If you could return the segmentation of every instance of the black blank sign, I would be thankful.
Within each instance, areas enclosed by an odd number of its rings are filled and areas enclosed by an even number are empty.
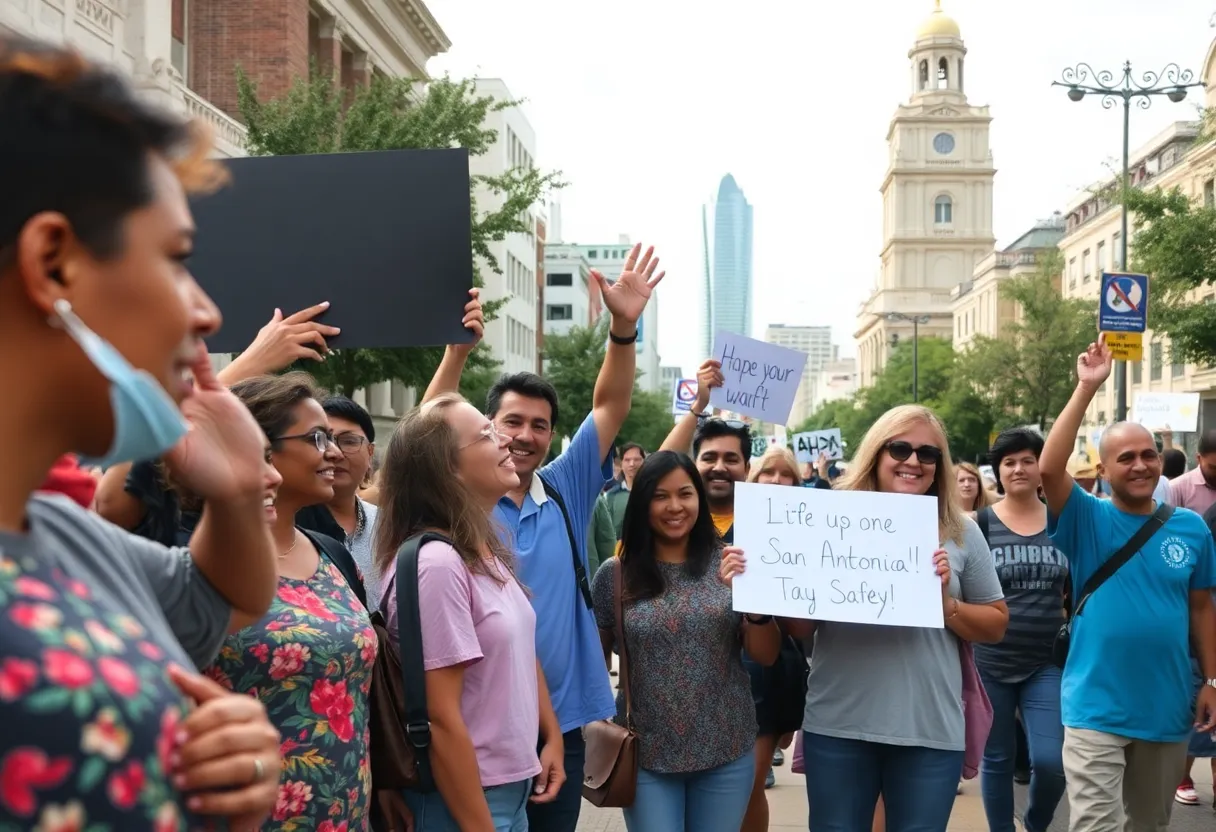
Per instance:
[[[466,343],[472,338],[461,322],[473,283],[470,229],[471,215],[467,150],[443,149],[229,159],[232,182],[222,190],[191,202],[198,231],[190,269],[225,317],[221,331],[207,341],[212,353],[241,352],[278,308],[286,315],[325,300],[332,304],[321,320],[343,331],[328,342],[332,348],[404,347]]]

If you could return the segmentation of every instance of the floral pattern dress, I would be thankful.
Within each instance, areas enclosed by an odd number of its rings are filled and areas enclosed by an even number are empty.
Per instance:
[[[172,786],[168,774],[178,724],[188,704],[165,675],[164,664],[178,649],[158,640],[172,638],[167,633],[156,637],[114,603],[97,598],[87,585],[40,558],[0,553],[0,832],[31,830],[39,832],[169,832],[201,827],[203,821],[186,813],[183,795]]]
[[[277,803],[264,829],[285,832],[363,832],[368,829],[371,792],[369,746],[369,694],[378,641],[366,611],[335,565],[322,555],[317,572],[308,580],[280,578],[276,596],[267,614],[255,624],[229,636],[207,674],[225,687],[260,698],[282,737],[281,751],[284,763]]]

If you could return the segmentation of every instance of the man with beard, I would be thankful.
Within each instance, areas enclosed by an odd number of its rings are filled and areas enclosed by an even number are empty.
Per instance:
[[[654,288],[662,278],[652,247],[644,252],[635,244],[618,279],[612,282],[593,271],[611,320],[605,358],[595,384],[591,411],[574,434],[567,449],[550,464],[542,467],[559,426],[559,400],[553,384],[530,372],[501,377],[488,392],[486,410],[497,431],[510,439],[511,458],[521,486],[501,500],[493,513],[513,542],[520,579],[529,590],[536,617],[536,651],[563,734],[566,780],[555,801],[527,806],[531,832],[575,832],[581,808],[585,750],[581,727],[615,715],[616,709],[598,630],[592,611],[587,569],[587,535],[595,505],[606,481],[612,478],[612,447],[630,409],[636,371],[637,325]],[[450,346],[424,399],[458,387],[465,359]]]
[[[1173,506],[1188,508],[1202,515],[1216,503],[1216,430],[1209,430],[1202,435],[1199,442],[1196,468],[1178,477],[1170,482],[1170,501]]]

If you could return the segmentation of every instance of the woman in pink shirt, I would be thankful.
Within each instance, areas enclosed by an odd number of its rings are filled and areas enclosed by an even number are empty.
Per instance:
[[[381,574],[388,576],[381,604],[390,635],[397,633],[397,589],[393,560],[402,542],[427,530],[447,536],[454,545],[430,541],[419,549],[419,608],[431,736],[429,758],[438,792],[428,794],[407,791],[404,798],[414,816],[415,832],[527,832],[527,801],[548,802],[556,796],[564,780],[562,735],[535,652],[535,616],[525,590],[514,573],[512,555],[491,524],[493,506],[519,483],[504,437],[498,434],[491,421],[456,394],[442,394],[404,417],[391,438],[381,473],[376,556]],[[543,739],[538,757],[536,737]]]

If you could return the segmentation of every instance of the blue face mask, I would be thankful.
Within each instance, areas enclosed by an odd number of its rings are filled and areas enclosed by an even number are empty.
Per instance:
[[[177,406],[158,382],[148,372],[135,369],[116,349],[85,325],[76,315],[67,301],[61,298],[54,303],[57,319],[52,319],[52,324],[64,330],[77,344],[97,369],[110,383],[110,396],[114,425],[114,438],[109,451],[101,458],[79,460],[82,466],[109,467],[120,463],[153,460],[174,447],[187,433],[187,424]]]

